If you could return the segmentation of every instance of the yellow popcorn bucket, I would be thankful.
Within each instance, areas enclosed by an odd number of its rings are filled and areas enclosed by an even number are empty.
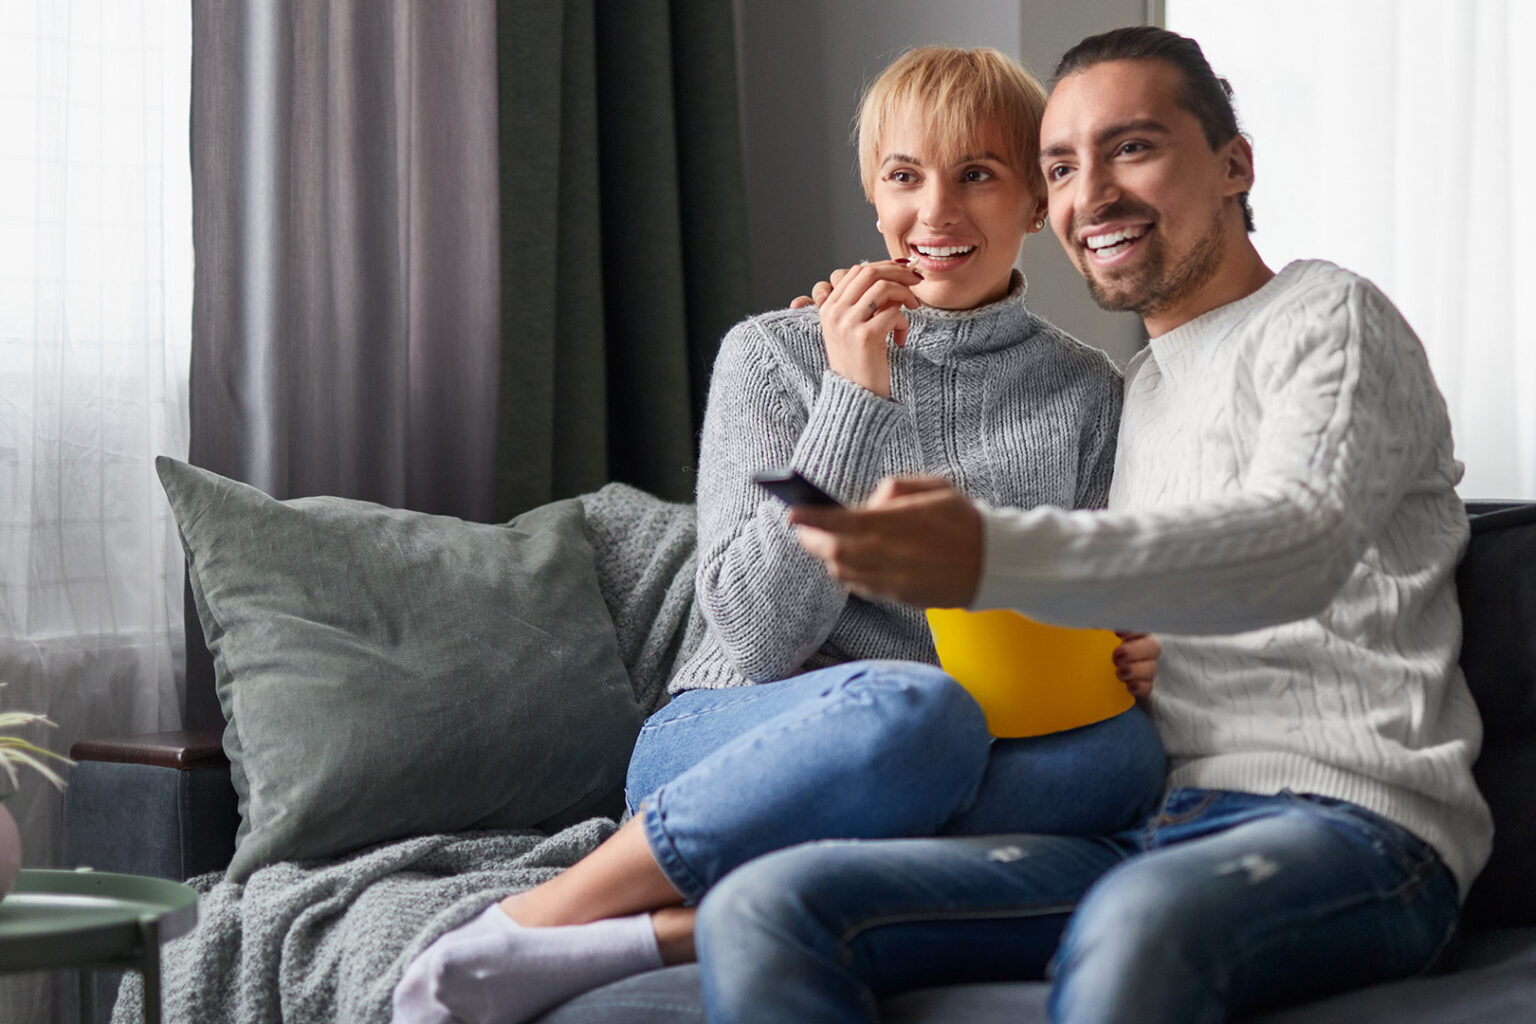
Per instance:
[[[973,695],[985,712],[991,733],[1000,738],[1036,736],[1083,726],[1110,718],[1130,708],[1134,702],[1124,683],[1116,677],[1111,656],[1120,639],[1111,631],[1050,626],[1008,610],[972,612],[961,609],[929,609],[926,614],[942,667]]]

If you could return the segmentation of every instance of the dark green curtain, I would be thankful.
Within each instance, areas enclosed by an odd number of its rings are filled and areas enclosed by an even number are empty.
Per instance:
[[[560,3],[501,0],[497,8],[502,347],[497,445],[497,514],[505,518],[534,505],[622,480],[672,500],[692,500],[697,441],[710,368],[722,333],[749,310],[745,195],[731,5],[723,0],[570,0]]]

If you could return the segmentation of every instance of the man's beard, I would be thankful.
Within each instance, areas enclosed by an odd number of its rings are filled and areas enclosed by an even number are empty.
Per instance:
[[[1079,243],[1077,257],[1092,298],[1102,309],[1118,311],[1130,311],[1145,317],[1172,307],[1207,284],[1217,274],[1224,252],[1221,214],[1218,210],[1210,225],[1208,232],[1199,238],[1192,249],[1175,266],[1169,267],[1169,254],[1164,236],[1155,230],[1147,241],[1149,250],[1139,268],[1116,277],[1114,270],[1105,278],[1097,277],[1085,247]],[[1157,219],[1151,208],[1126,205],[1107,210],[1100,219],[1105,222],[1117,219],[1149,219],[1156,227]]]

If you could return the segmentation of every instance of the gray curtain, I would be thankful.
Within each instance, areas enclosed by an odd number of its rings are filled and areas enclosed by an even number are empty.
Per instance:
[[[192,147],[195,267],[190,407],[192,462],[282,496],[335,494],[488,522],[619,478],[672,499],[688,500],[708,372],[721,334],[747,311],[746,224],[731,4],[719,0],[199,0],[193,4]],[[186,725],[220,722],[206,653],[189,629]]]
[[[493,514],[498,351],[499,347],[495,9],[488,0],[423,3],[410,0],[200,0],[194,6],[192,137],[196,261],[191,396],[191,460],[280,496],[331,493],[484,520]]]
[[[720,335],[748,310],[745,202],[731,4],[723,0],[200,0],[194,5],[193,156],[196,266],[191,407],[192,461],[283,496],[332,493],[486,521],[619,478],[669,498],[691,498],[697,433],[709,371]]]
[[[749,310],[745,196],[731,3],[724,0],[569,0],[563,4],[501,0],[497,28],[500,111],[503,329],[497,504],[499,516],[620,479],[672,500],[692,499],[697,438],[709,373],[721,334]]]

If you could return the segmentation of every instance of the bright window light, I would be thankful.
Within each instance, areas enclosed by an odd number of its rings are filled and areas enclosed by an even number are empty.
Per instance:
[[[1524,58],[1525,43],[1536,36],[1536,3],[1425,0],[1166,0],[1166,26],[1198,40],[1215,70],[1234,86],[1240,122],[1254,144],[1257,181],[1251,196],[1258,228],[1254,244],[1275,270],[1294,258],[1327,258],[1371,279],[1393,299],[1420,336],[1450,408],[1458,456],[1467,466],[1460,492],[1467,498],[1536,498],[1536,320],[1529,294],[1536,285],[1536,260],[1525,241],[1536,229],[1536,208],[1526,170],[1536,164],[1536,66]]]

